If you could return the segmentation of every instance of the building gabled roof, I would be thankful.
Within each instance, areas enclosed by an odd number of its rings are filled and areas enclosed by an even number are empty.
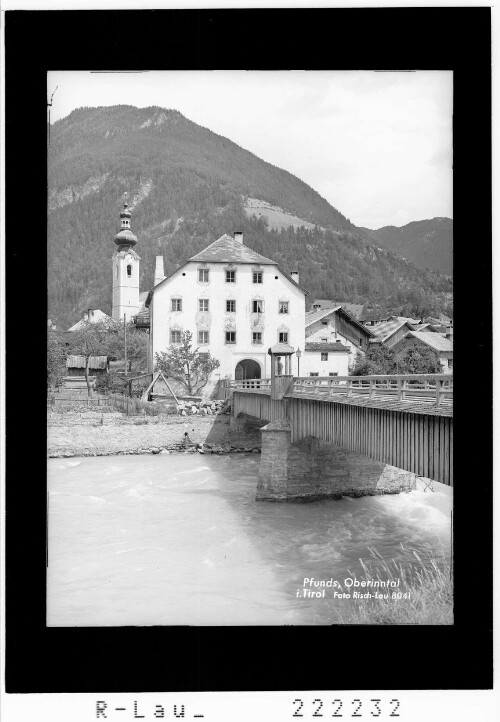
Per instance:
[[[412,325],[405,318],[401,319],[396,317],[392,319],[374,326],[372,332],[374,338],[369,340],[373,343],[383,343],[402,327],[406,325],[409,331],[413,331]]]
[[[315,311],[310,311],[306,313],[305,324],[306,328],[310,326],[323,318],[336,312],[342,312],[348,319],[352,323],[363,332],[370,337],[374,335],[372,331],[365,326],[347,311],[343,306],[339,305],[339,306],[322,309]]]
[[[192,262],[212,262],[261,264],[264,265],[276,265],[275,262],[261,255],[242,243],[236,240],[227,234],[225,234],[194,256],[188,260]]]
[[[437,352],[453,352],[453,342],[448,338],[438,333],[432,332],[424,332],[412,331],[407,334],[402,341],[411,337],[412,337],[422,342]]]
[[[335,306],[337,307],[332,307],[320,309],[314,311],[310,311],[306,312],[305,319],[305,323],[306,327],[311,325],[338,310],[341,306]]]
[[[322,342],[305,342],[305,351],[328,352],[336,352],[338,353],[343,352],[350,353],[350,349],[346,346],[340,343]]]
[[[342,301],[337,301],[326,299],[315,299],[312,304],[311,308],[319,304],[321,308],[319,310],[341,306],[354,317],[358,319],[362,312],[364,307],[362,304],[356,304],[348,302]]]
[[[189,263],[193,262],[206,263],[242,263],[247,264],[270,265],[276,267],[291,283],[302,291],[307,296],[309,293],[274,261],[259,254],[227,234],[225,234],[199,253],[190,258],[148,292],[144,306],[149,307],[154,293],[167,281],[171,278]]]
[[[90,323],[95,323],[107,320],[111,320],[111,317],[106,314],[98,309],[93,311],[92,318],[90,319]],[[88,322],[86,319],[82,319],[76,323],[67,330],[71,332],[77,331],[84,327],[84,324]]]

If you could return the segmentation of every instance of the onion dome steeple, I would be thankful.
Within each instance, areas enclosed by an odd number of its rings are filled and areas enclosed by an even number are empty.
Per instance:
[[[127,198],[127,194],[125,194],[125,200],[123,209],[120,213],[121,225],[121,230],[115,235],[114,242],[119,246],[133,247],[137,242],[137,237],[131,232],[130,227],[131,212],[128,208]]]

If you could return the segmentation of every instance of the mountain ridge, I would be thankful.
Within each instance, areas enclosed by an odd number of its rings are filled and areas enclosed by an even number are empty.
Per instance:
[[[428,268],[446,275],[453,275],[453,220],[447,217],[438,216],[431,219],[425,219],[414,221],[399,227],[390,225],[374,230],[366,228],[362,229],[376,241],[422,268]]]
[[[246,244],[262,255],[272,258],[288,272],[300,269],[302,283],[313,297],[330,297],[365,303],[368,308],[402,308],[423,305],[437,311],[451,308],[451,283],[437,274],[420,270],[379,245],[367,232],[357,228],[313,189],[292,174],[270,164],[225,138],[187,119],[179,111],[154,107],[139,109],[125,105],[77,109],[52,125],[48,159],[49,209],[48,221],[49,317],[62,328],[76,322],[86,308],[99,308],[110,314],[111,302],[113,238],[119,227],[119,213],[125,191],[133,208],[132,227],[139,240],[137,249],[141,258],[140,291],[152,287],[155,256],[162,253],[167,274],[224,233],[243,230]],[[265,215],[269,207],[278,219],[276,229]],[[256,199],[262,205],[261,215],[252,213]],[[296,221],[286,228],[287,214]]]

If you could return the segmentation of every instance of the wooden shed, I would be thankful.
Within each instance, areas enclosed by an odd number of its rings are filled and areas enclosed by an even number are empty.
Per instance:
[[[89,375],[95,376],[97,379],[108,375],[108,356],[91,356],[89,360]],[[86,361],[84,356],[78,356],[72,355],[67,357],[66,363],[67,371],[67,376],[85,376],[85,371]]]

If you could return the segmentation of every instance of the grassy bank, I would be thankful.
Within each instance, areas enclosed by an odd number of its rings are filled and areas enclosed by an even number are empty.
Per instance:
[[[450,563],[443,554],[440,558],[430,555],[423,557],[413,551],[414,563],[404,565],[393,560],[387,561],[374,549],[370,549],[371,557],[367,562],[360,560],[364,573],[365,581],[387,580],[400,581],[399,588],[381,590],[389,593],[389,599],[361,599],[357,607],[338,613],[338,619],[331,621],[338,624],[348,624],[453,625],[453,583]],[[401,592],[401,598],[392,598],[392,592]]]

